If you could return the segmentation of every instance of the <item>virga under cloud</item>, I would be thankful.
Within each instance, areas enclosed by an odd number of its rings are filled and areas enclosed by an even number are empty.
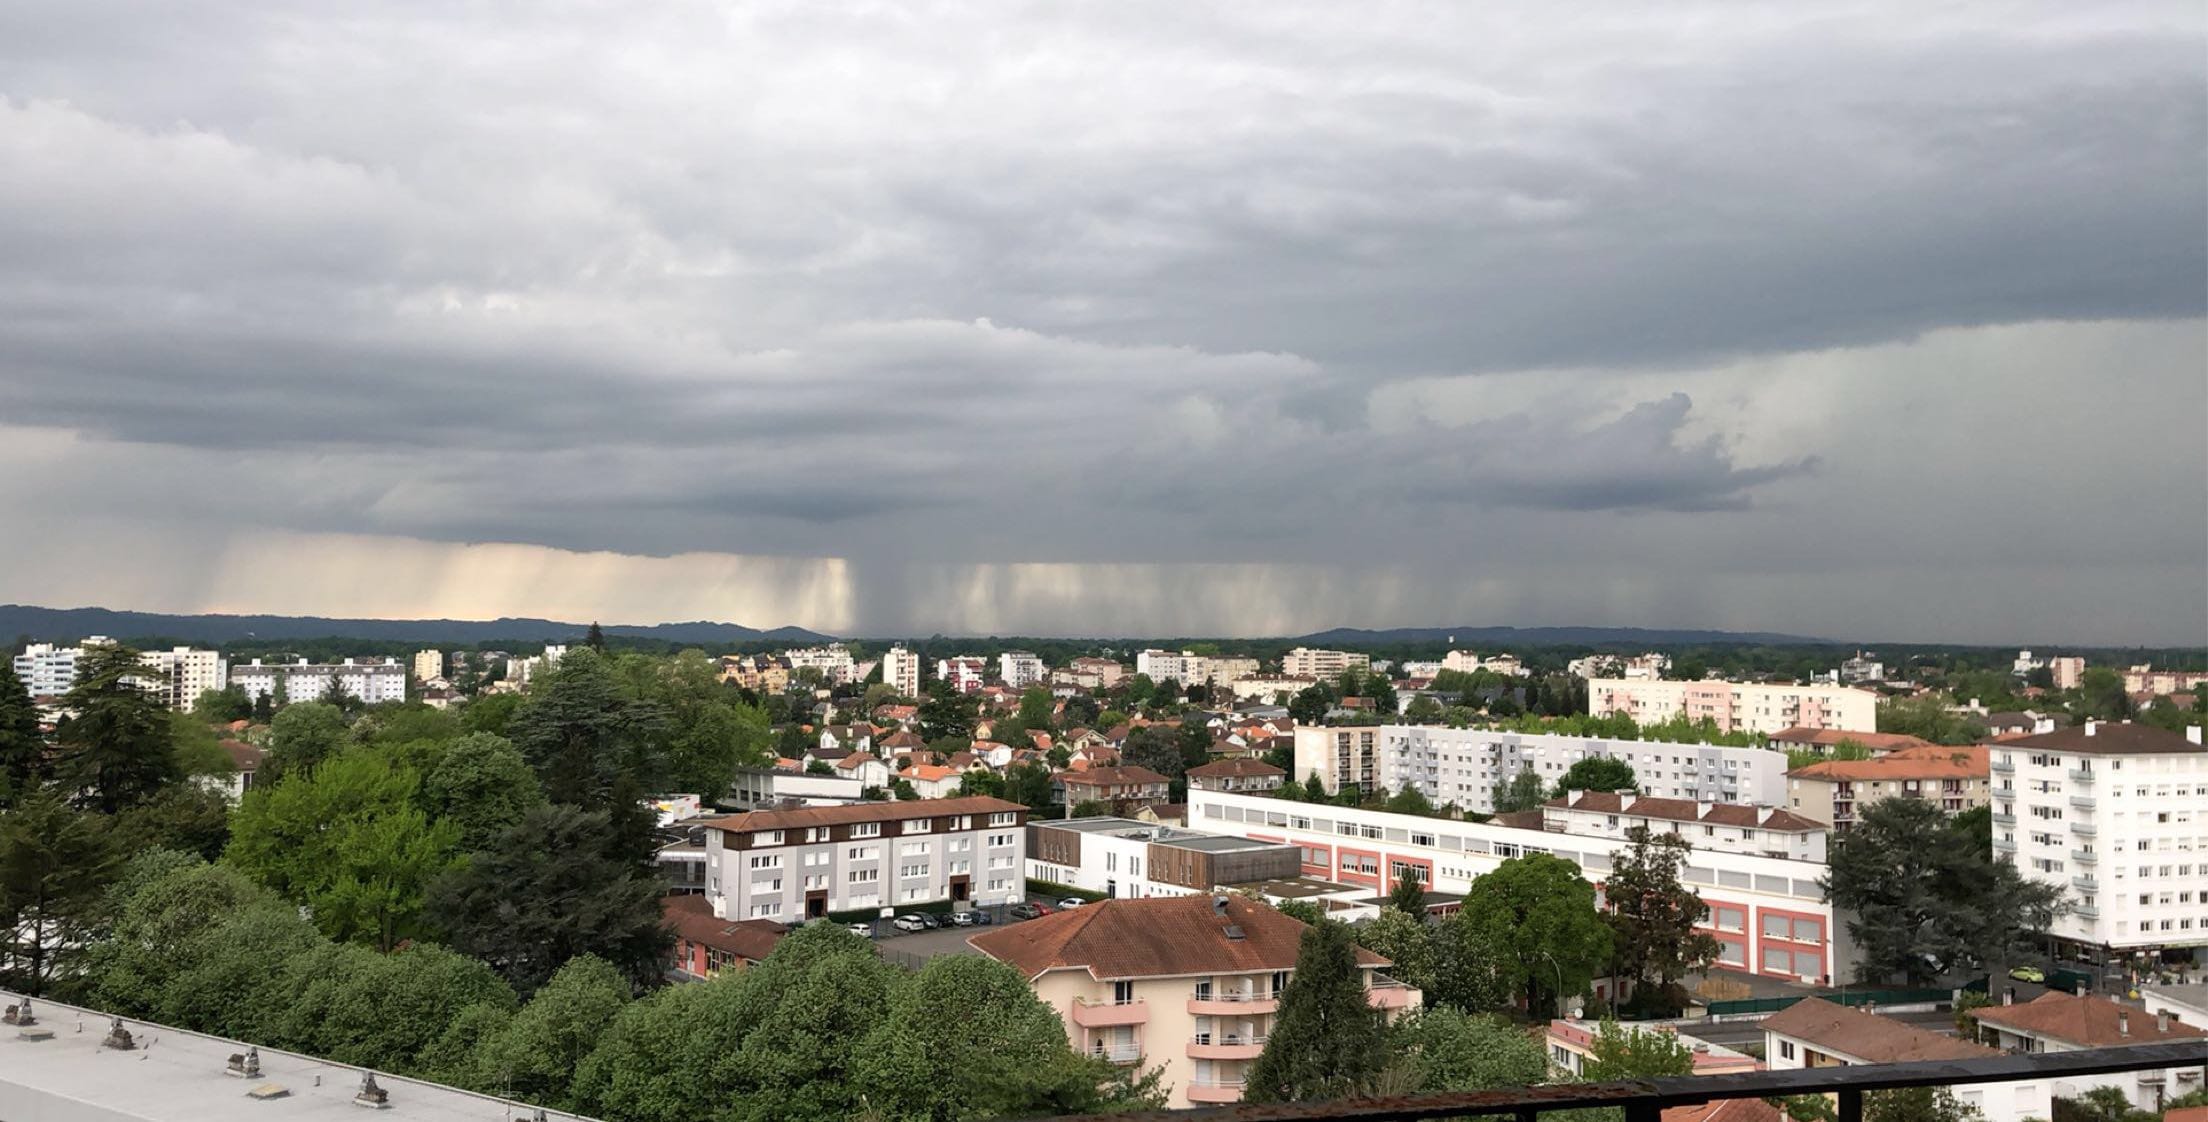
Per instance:
[[[1464,621],[1698,624],[1872,637],[2197,642],[2208,633],[2208,336],[2207,18],[2189,3],[1600,7],[1559,15],[1457,5],[1065,6],[567,5],[519,12],[394,3],[340,21],[318,5],[215,2],[182,15],[98,4],[14,4],[0,18],[0,505],[25,532],[0,542],[0,598],[196,608],[237,595],[204,566],[175,565],[151,585],[93,539],[214,558],[245,541],[323,542],[300,560],[339,566],[340,534],[662,556],[714,552],[788,561],[733,569],[770,591],[741,601],[696,576],[697,611],[670,609],[665,568],[649,600],[589,569],[605,617],[791,609],[745,622],[857,630],[1265,631],[1324,625]],[[502,569],[449,555],[490,603]],[[342,581],[312,586],[329,613],[363,610]],[[469,591],[438,581],[438,611]]]

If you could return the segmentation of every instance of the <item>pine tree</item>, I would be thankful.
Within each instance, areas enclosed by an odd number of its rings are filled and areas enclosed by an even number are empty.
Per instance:
[[[171,716],[157,698],[142,686],[147,674],[137,651],[121,646],[88,647],[78,661],[78,681],[62,702],[75,716],[58,735],[62,752],[54,770],[67,790],[77,791],[80,802],[110,815],[145,800],[183,776],[173,748]]]
[[[599,623],[595,621],[589,625],[584,641],[585,645],[596,651],[603,652],[605,648],[605,636]]]
[[[1380,1011],[1371,1006],[1363,986],[1351,933],[1344,924],[1321,923],[1304,930],[1294,975],[1281,997],[1279,1012],[1263,1052],[1249,1070],[1244,1097],[1249,1102],[1286,1102],[1347,1097],[1368,1091],[1388,1063],[1385,1027]]]
[[[0,784],[0,797],[11,800],[17,792],[28,791],[44,767],[44,746],[34,703],[21,679],[11,671],[0,671]]]
[[[1422,877],[1422,870],[1415,866],[1406,865],[1392,888],[1387,905],[1413,917],[1423,919],[1427,913]]]
[[[30,791],[10,812],[0,818],[0,920],[5,922],[9,984],[31,995],[42,995],[64,957],[83,950],[89,942],[95,914],[120,865],[105,817],[72,809],[50,791]]]

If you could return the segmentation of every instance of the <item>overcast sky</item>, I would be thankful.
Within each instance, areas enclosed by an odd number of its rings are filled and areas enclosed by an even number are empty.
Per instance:
[[[1339,625],[1596,624],[1773,630],[1870,641],[2208,644],[2208,18],[2198,0],[2005,3],[1238,4],[380,3],[341,17],[327,4],[15,0],[0,17],[0,601],[163,610],[799,624],[845,634],[1282,634]]]

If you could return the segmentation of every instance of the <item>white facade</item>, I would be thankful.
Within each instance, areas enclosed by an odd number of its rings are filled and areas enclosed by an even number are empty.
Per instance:
[[[1642,725],[1663,723],[1681,717],[1698,722],[1708,718],[1721,732],[1742,729],[1771,734],[1795,727],[1876,732],[1877,695],[1872,691],[1837,685],[1760,684],[1707,680],[1693,682],[1615,679],[1591,679],[1588,683],[1590,714],[1601,716],[1623,713]]]
[[[1473,880],[1511,857],[1546,852],[1579,865],[1585,878],[1599,883],[1609,875],[1613,853],[1624,846],[1611,839],[1534,831],[1497,825],[1292,802],[1269,797],[1191,789],[1189,793],[1189,828],[1299,845],[1305,852],[1304,875],[1387,892],[1407,867],[1415,867],[1428,890],[1450,893],[1468,892]],[[1712,909],[1705,932],[1720,942],[1719,968],[1810,982],[1844,976],[1852,962],[1844,927],[1837,922],[1819,884],[1827,869],[1821,863],[1695,850],[1680,875]]]
[[[412,673],[417,680],[425,682],[444,678],[444,652],[437,650],[421,650],[414,655],[412,661]]]
[[[2208,947],[2208,753],[2195,726],[2185,738],[2148,726],[2089,722],[2081,726],[1990,745],[1994,849],[2029,877],[2061,888],[2073,908],[2056,919],[2051,935],[2077,943],[2124,951]]]
[[[809,667],[818,670],[827,682],[838,685],[850,682],[856,674],[856,663],[846,647],[841,644],[830,644],[822,647],[786,650],[783,655],[788,661],[794,677],[796,671]]]
[[[1625,845],[1631,830],[1640,826],[1656,834],[1670,833],[1686,840],[1697,849],[1712,852],[1753,854],[1817,863],[1827,860],[1828,830],[1779,808],[1655,798],[1599,792],[1567,792],[1567,805],[1546,804],[1542,809],[1545,830],[1583,836],[1608,838]]]
[[[962,694],[979,692],[985,684],[988,664],[985,659],[977,656],[959,656],[937,661],[936,678],[949,684],[954,691]]]
[[[1442,669],[1469,674],[1480,669],[1481,665],[1479,657],[1475,652],[1467,650],[1450,650],[1442,659]]]
[[[188,711],[205,691],[224,689],[228,681],[227,667],[218,651],[176,647],[166,651],[150,651],[142,653],[141,660],[162,676],[150,685],[172,710]]]
[[[1338,678],[1345,670],[1354,669],[1363,672],[1370,668],[1370,656],[1364,653],[1299,647],[1289,651],[1283,658],[1283,677]]]
[[[1152,649],[1139,652],[1136,659],[1136,673],[1146,675],[1154,682],[1173,681],[1184,687],[1193,684],[1229,684],[1238,678],[1257,675],[1259,661],[1253,658],[1204,656],[1187,651],[1174,652]]]
[[[882,681],[893,689],[899,696],[913,698],[919,696],[921,676],[921,660],[919,655],[900,646],[890,648],[881,658]]]
[[[283,683],[282,696],[290,702],[318,700],[328,694],[332,680],[340,684],[345,694],[371,705],[406,700],[407,668],[393,661],[348,659],[336,664],[312,664],[302,659],[292,663],[265,664],[258,658],[247,663],[231,665],[228,679],[253,700],[276,694],[279,680]]]
[[[32,698],[61,696],[74,687],[77,673],[77,663],[83,652],[83,646],[66,647],[53,644],[33,643],[13,659],[13,670]],[[101,636],[93,636],[85,641],[86,645],[104,645],[113,641]]]
[[[1025,898],[1025,807],[994,799],[949,799],[751,813],[707,822],[706,891],[717,917],[730,920],[760,918],[794,923],[828,912],[898,907],[952,900],[986,907]]]
[[[1411,782],[1431,801],[1490,813],[1496,797],[1522,769],[1530,767],[1550,791],[1575,762],[1586,758],[1613,758],[1632,766],[1642,794],[1661,797],[1778,806],[1786,799],[1786,757],[1772,750],[1412,725],[1300,727],[1295,730],[1295,767],[1290,780],[1301,781],[1316,772],[1327,791],[1337,791],[1343,782],[1355,782],[1369,791],[1378,783],[1392,792]]]
[[[2052,1085],[2048,1082],[2031,1080],[2003,1083],[1962,1085],[1951,1088],[1957,1099],[1980,1112],[1988,1122],[2025,1122],[2029,1119],[2044,1119],[2051,1116]],[[1860,1059],[1823,1042],[1808,1040],[1766,1028],[1764,1047],[1766,1069],[1775,1071],[1796,1070],[1811,1066],[1859,1066],[1876,1061]],[[1912,1027],[1896,1021],[1897,1031]]]
[[[1008,687],[1019,690],[1042,683],[1047,678],[1047,668],[1041,658],[1029,652],[1021,651],[1007,651],[999,654],[999,678]]]
[[[1317,679],[1298,677],[1269,676],[1250,675],[1230,680],[1227,686],[1237,701],[1255,700],[1269,702],[1281,694],[1294,695],[1315,684]]]
[[[748,809],[771,809],[786,802],[812,806],[855,803],[863,800],[864,784],[859,779],[838,775],[827,775],[746,767],[737,771],[728,794],[729,804]]]

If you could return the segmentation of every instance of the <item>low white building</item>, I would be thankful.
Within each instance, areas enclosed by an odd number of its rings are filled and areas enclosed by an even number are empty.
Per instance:
[[[1291,844],[1303,850],[1304,876],[1356,885],[1383,895],[1412,868],[1429,891],[1466,893],[1474,880],[1512,857],[1544,852],[1578,865],[1584,878],[1599,884],[1607,878],[1623,842],[1609,837],[1569,835],[1509,826],[1286,801],[1269,796],[1190,789],[1187,825],[1192,829]],[[1855,955],[1820,885],[1827,868],[1823,863],[1697,849],[1689,855],[1680,878],[1712,908],[1703,931],[1721,944],[1718,968],[1822,984],[1847,974]]]
[[[346,659],[339,663],[309,663],[303,658],[291,663],[264,663],[259,659],[230,666],[229,679],[252,700],[277,695],[280,682],[282,695],[288,702],[315,701],[328,695],[334,681],[346,695],[371,705],[406,700],[407,668],[391,659]]]
[[[2011,1053],[2043,1053],[2122,1047],[2154,1043],[2208,1042],[2208,1030],[2181,1022],[2168,1012],[2152,1013],[2100,997],[2051,991],[2026,1004],[2006,1003],[1975,1010],[1980,1041]],[[2203,1089],[2203,1064],[2174,1068],[2068,1077],[2055,1081],[2052,1093],[2060,1098],[2076,1098],[2099,1087],[2117,1087],[2138,1110],[2161,1113],[2165,1101]]]
[[[1029,825],[1027,876],[1113,897],[1140,898],[1208,893],[1221,886],[1301,876],[1301,853],[1291,845],[1182,829],[1120,817],[1094,817],[1056,820],[1033,820]]]
[[[1676,835],[1702,851],[1751,854],[1797,861],[1823,863],[1827,858],[1828,831],[1825,825],[1787,810],[1772,807],[1651,797],[1633,794],[1574,790],[1542,807],[1544,828],[1550,832],[1615,839],[1623,843],[1631,830],[1639,826],[1653,833]]]
[[[836,805],[860,802],[864,797],[864,783],[856,778],[839,775],[820,775],[798,770],[787,771],[761,768],[745,768],[737,771],[728,794],[728,802],[733,806],[746,809],[769,809],[791,802],[813,805]]]
[[[1313,677],[1269,676],[1253,674],[1229,680],[1227,686],[1237,702],[1254,701],[1269,702],[1283,695],[1291,698],[1318,681]]]
[[[1999,1055],[1992,1049],[1903,1022],[1807,996],[1761,1022],[1765,1035],[1765,1062],[1770,1070],[1779,1071],[1816,1067],[1984,1059]],[[1957,1099],[1983,1113],[1988,1122],[2020,1122],[2051,1117],[2052,1082],[2045,1079],[2002,1083],[1965,1085],[1952,1088]]]
[[[979,692],[986,683],[988,664],[986,660],[978,656],[958,656],[937,661],[935,677],[945,682],[957,693],[968,694]]]
[[[1420,725],[1306,726],[1295,729],[1295,767],[1290,780],[1301,781],[1316,773],[1329,793],[1350,782],[1369,790],[1379,785],[1392,792],[1413,784],[1431,801],[1490,813],[1494,799],[1522,770],[1530,769],[1551,791],[1573,764],[1588,758],[1614,759],[1630,765],[1642,794],[1702,801],[1782,805],[1786,798],[1786,756],[1766,749],[1626,740]]]
[[[1026,806],[987,796],[936,800],[870,802],[844,806],[755,811],[706,821],[706,891],[716,917],[733,920],[757,918],[796,922],[845,911],[880,909],[947,901],[956,907],[1004,904],[1024,898]]]

